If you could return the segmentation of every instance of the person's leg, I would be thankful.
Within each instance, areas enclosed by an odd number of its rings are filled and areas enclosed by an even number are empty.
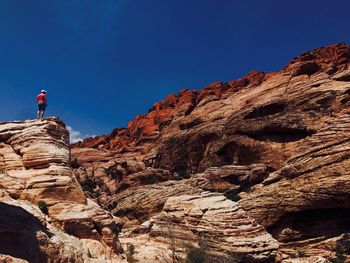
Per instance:
[[[38,106],[38,117],[39,119],[43,118],[45,109],[45,104],[43,103],[39,103]]]
[[[44,114],[46,109],[46,105],[47,104],[43,103],[41,109],[42,112],[41,117],[42,119],[44,116]]]
[[[40,103],[36,106],[38,106],[37,117],[37,119],[40,119],[40,115],[41,107]]]

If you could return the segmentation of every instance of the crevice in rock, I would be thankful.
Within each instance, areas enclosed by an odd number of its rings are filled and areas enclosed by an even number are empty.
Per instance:
[[[313,135],[315,132],[313,131],[300,129],[282,128],[270,128],[255,132],[240,132],[239,134],[248,136],[249,137],[255,140],[260,141],[268,141],[280,143],[285,143],[298,141],[306,138]]]
[[[91,233],[92,229],[95,229],[93,222],[89,220],[81,221],[77,221],[74,219],[72,220],[68,220],[64,221],[63,228],[65,233],[72,235],[79,238],[80,239],[84,238],[87,239],[91,238]]]
[[[345,104],[349,102],[350,101],[350,97],[346,97],[340,100],[340,102],[341,104]]]
[[[330,107],[332,103],[333,103],[336,98],[336,95],[331,93],[332,94],[328,94],[324,97],[317,100],[316,103],[323,107]]]
[[[258,163],[261,157],[260,153],[255,147],[251,147],[246,145],[237,144],[237,143],[233,141],[224,145],[217,153],[217,154],[222,161],[224,165],[228,164],[247,165]]]
[[[294,71],[292,74],[293,77],[301,75],[306,75],[310,76],[316,73],[321,69],[320,65],[317,63],[313,61],[309,61],[304,63],[303,63],[299,65],[298,66]]]
[[[320,87],[321,85],[321,83],[316,83],[318,84],[314,84],[310,87]]]
[[[1,134],[0,135],[0,140],[1,142],[5,142],[9,140],[12,136],[12,134],[8,133],[3,133]]]
[[[12,144],[8,143],[3,143],[11,147],[14,152],[19,156],[20,156],[21,160],[23,157],[23,155],[20,150],[16,150],[13,146]]]
[[[191,106],[185,111],[184,116],[187,116],[195,109],[196,105],[195,101],[193,101]]]
[[[336,81],[341,81],[350,82],[350,74],[342,76],[334,79],[338,80]]]
[[[126,217],[130,220],[138,220],[139,222],[143,222],[148,219],[146,213],[145,215],[145,211],[136,211],[130,208],[122,209],[115,208],[112,212],[113,215],[122,218],[122,217]],[[154,208],[156,209],[156,212],[160,212],[162,210],[164,203],[158,208],[159,207]]]
[[[276,239],[281,242],[285,242],[285,243],[320,237],[326,237],[328,238],[338,236],[344,233],[350,232],[350,208],[324,208],[320,209],[316,209],[289,213],[280,218],[274,225],[267,228],[267,231]]]
[[[179,126],[180,130],[185,130],[190,129],[196,126],[201,124],[202,122],[203,124],[203,120],[199,118],[197,118],[192,121],[192,122],[180,124]]]
[[[230,176],[223,177],[223,180],[238,187],[236,187],[236,189],[229,191],[225,193],[225,196],[229,199],[236,202],[240,200],[241,198],[240,193],[245,192],[245,193],[249,193],[253,191],[252,187],[258,184],[263,182],[268,176],[271,172],[275,171],[275,169],[269,166],[267,166],[264,170],[260,170],[260,171],[252,169],[249,173],[245,175],[242,173],[241,175],[237,174]]]
[[[162,131],[165,127],[169,126],[173,119],[174,118],[170,117],[164,121],[160,122],[159,125],[159,131]]]
[[[255,109],[245,116],[244,119],[252,119],[256,118],[263,117],[276,114],[281,112],[285,109],[287,105],[283,103],[273,103],[271,104],[265,105]]]
[[[345,104],[350,101],[350,89],[347,89],[343,94],[343,96],[341,100],[340,101],[341,104]]]

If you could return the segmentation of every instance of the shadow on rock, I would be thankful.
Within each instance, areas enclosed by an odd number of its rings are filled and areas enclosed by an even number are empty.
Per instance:
[[[51,237],[52,235],[39,219],[21,207],[7,204],[0,201],[0,254],[5,254],[14,257],[24,259],[30,262],[47,262],[47,256],[42,251],[40,247],[40,242]]]

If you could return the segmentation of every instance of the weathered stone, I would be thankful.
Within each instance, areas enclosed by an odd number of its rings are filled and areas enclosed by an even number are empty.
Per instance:
[[[86,239],[79,239],[63,232],[51,224],[46,216],[35,206],[28,201],[20,200],[14,200],[8,196],[0,197],[0,258],[1,262],[92,262],[113,262],[118,263],[125,262],[122,257],[115,254],[112,249],[104,245],[97,241]]]
[[[222,195],[204,192],[199,195],[187,195],[174,197],[170,197],[167,201],[161,214],[154,219],[149,228],[149,239],[153,242],[152,246],[156,245],[155,242],[162,242],[169,245],[164,250],[166,255],[174,253],[177,259],[184,260],[191,249],[201,246],[207,255],[208,261],[211,257],[214,262],[259,262],[268,262],[274,259],[279,244],[265,231],[263,227],[252,220],[246,214],[237,204],[227,199]],[[132,243],[139,249],[143,246],[148,246],[148,244],[141,244],[136,242]],[[149,254],[147,252],[144,256],[149,259],[153,257],[153,253]],[[134,241],[129,238],[129,242]]]
[[[265,228],[281,244],[275,261],[288,260],[292,258],[301,258],[305,248],[306,258],[321,256],[327,260],[334,259],[336,249],[347,244],[347,238],[339,238],[350,232],[349,171],[350,164],[349,123],[350,88],[349,83],[350,47],[342,43],[307,52],[295,58],[282,70],[272,73],[252,72],[240,79],[225,83],[216,81],[199,91],[182,90],[176,95],[172,94],[152,107],[148,114],[139,116],[124,129],[117,129],[108,135],[87,140],[72,146],[75,159],[75,172],[86,193],[106,208],[123,217],[130,233],[144,235],[152,226],[143,227],[143,223],[160,214],[168,198],[184,195],[199,195],[204,191],[220,192],[233,200],[239,200],[240,207],[247,212],[247,216]],[[21,183],[11,182],[13,189],[21,188]],[[129,169],[129,162],[135,162],[137,169]],[[14,159],[8,165],[17,166],[19,162]],[[157,173],[156,180],[142,181],[146,178],[152,178]],[[350,250],[343,249],[343,255],[350,255]]]
[[[12,209],[7,201],[14,203],[6,194],[17,199],[30,201],[34,205],[41,206],[42,211],[48,214],[49,221],[66,232],[82,239],[95,239],[96,245],[102,251],[104,246],[116,255],[123,251],[117,236],[121,228],[121,222],[85,196],[73,173],[70,163],[69,135],[63,123],[58,118],[47,118],[42,120],[6,123],[0,123],[0,187],[6,190],[2,195],[6,199],[3,205],[5,209]],[[20,247],[16,247],[16,235],[5,232],[3,242],[8,242],[9,248],[13,253],[20,253]],[[47,250],[51,247],[50,234],[43,230],[42,238],[36,239],[35,235],[27,238],[30,243],[41,242],[48,247],[43,250]],[[72,258],[62,259],[62,262],[84,262],[84,254],[74,256],[72,251]],[[32,260],[36,261],[35,257],[42,257],[39,250],[31,252],[29,247],[27,256]],[[55,257],[55,251],[47,252],[42,258]],[[35,216],[26,212],[20,209],[29,219],[36,220]],[[5,217],[3,227],[11,223],[9,219]],[[15,234],[15,224],[7,227]],[[24,237],[20,241],[26,243],[27,237],[23,228]],[[65,241],[58,238],[56,246]],[[77,246],[83,246],[83,242],[78,241]],[[18,201],[23,208],[25,201]],[[80,253],[89,253],[81,252],[81,248],[74,248]],[[43,229],[38,224],[37,228]],[[20,224],[22,219],[18,219]]]

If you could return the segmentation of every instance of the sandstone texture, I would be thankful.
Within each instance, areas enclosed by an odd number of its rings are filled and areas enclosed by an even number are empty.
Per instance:
[[[90,239],[81,239],[65,233],[61,229],[54,226],[49,218],[39,210],[37,206],[25,200],[15,200],[3,193],[0,199],[0,207],[1,211],[0,218],[0,258],[1,262],[82,262],[124,262],[121,256],[115,254],[111,248],[98,241]]]
[[[62,122],[56,118],[49,118],[42,120],[0,123],[0,188],[2,192],[0,202],[0,226],[0,254],[8,255],[9,260],[36,262],[122,262],[122,258],[118,254],[122,253],[122,247],[118,239],[118,234],[122,226],[122,221],[104,210],[92,200],[86,197],[74,175],[71,166],[71,161],[69,145],[69,134]]]
[[[295,58],[281,70],[273,73],[253,71],[240,79],[226,82],[216,82],[199,91],[182,90],[177,94],[172,94],[152,107],[147,114],[138,116],[125,128],[115,129],[111,134],[85,140],[72,146],[72,166],[84,192],[100,205],[125,221],[122,238],[128,242],[135,244],[135,252],[145,251],[146,242],[142,242],[146,237],[150,244],[166,244],[164,227],[167,217],[174,217],[175,228],[182,228],[179,239],[187,239],[193,246],[198,245],[201,234],[214,237],[207,247],[209,255],[223,256],[235,252],[236,262],[249,262],[246,255],[257,262],[320,262],[350,259],[349,233],[350,229],[350,145],[349,141],[350,125],[350,47],[344,43],[308,51]],[[223,206],[213,210],[209,203],[203,211],[200,200],[219,198]],[[212,209],[225,231],[210,218]],[[157,249],[152,249],[153,262],[161,262],[160,255],[155,256]],[[36,160],[26,159],[23,165],[35,165]],[[186,210],[195,206],[196,215]],[[15,183],[12,188],[21,188],[21,183]],[[3,147],[14,156],[10,148]],[[227,219],[222,215],[228,212]],[[255,226],[256,232],[251,232]]]
[[[142,262],[153,262],[158,260],[165,259],[169,262],[182,262],[186,260],[187,255],[190,251],[201,250],[205,253],[205,262],[272,262],[275,258],[278,247],[278,242],[260,225],[248,217],[246,213],[241,209],[237,203],[231,201],[221,194],[206,192],[196,195],[186,195],[168,198],[164,207],[163,212],[147,221],[142,224],[126,237],[121,237],[121,242],[127,246],[132,244],[135,248],[133,258]],[[162,250],[160,251],[154,251],[155,248]],[[152,251],[147,253],[144,251]]]
[[[205,246],[206,252],[208,258],[212,257],[211,261],[223,262],[221,261],[265,262],[272,261],[275,257],[276,252],[278,248],[278,243],[264,228],[249,217],[244,210],[242,210],[238,204],[229,200],[224,195],[206,192],[204,192],[199,195],[188,195],[173,197],[169,198],[164,206],[163,211],[154,223],[150,231],[150,235],[155,236],[162,235],[166,238],[169,231],[173,231],[175,238],[180,239],[179,243],[184,245],[192,240],[196,240],[199,246]]]

